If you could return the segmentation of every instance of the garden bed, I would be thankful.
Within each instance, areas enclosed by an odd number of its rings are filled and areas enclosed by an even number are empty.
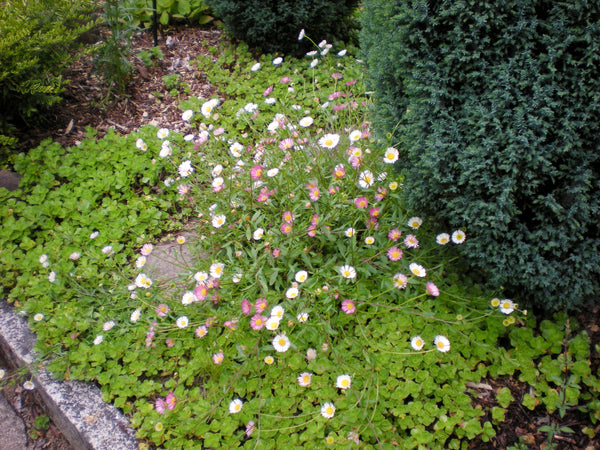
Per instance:
[[[182,120],[179,102],[190,96],[208,98],[216,93],[216,88],[212,86],[203,72],[186,64],[190,57],[204,56],[208,59],[215,58],[209,47],[215,47],[224,37],[220,31],[212,29],[175,28],[160,39],[160,43],[165,57],[152,67],[147,67],[138,61],[128,92],[128,98],[108,103],[106,109],[99,106],[103,98],[102,90],[91,75],[89,61],[81,61],[70,69],[68,75],[72,81],[65,94],[65,101],[56,107],[53,122],[38,129],[28,130],[28,136],[23,135],[21,146],[34,147],[45,138],[50,137],[66,146],[75,145],[84,139],[86,126],[98,129],[100,138],[110,127],[121,133],[129,133],[148,123],[158,126],[168,126],[172,132],[187,132],[189,124]],[[585,428],[594,427],[587,416],[570,409],[562,418],[557,412],[549,415],[539,410],[530,410],[516,402],[509,407],[496,435],[488,442],[483,442],[476,438],[469,448],[505,448],[522,440],[530,448],[536,448],[544,442],[548,434],[543,427],[553,424],[570,427],[575,433],[557,433],[553,442],[561,448],[591,448],[598,445],[597,439],[592,439],[580,432]],[[482,380],[479,387],[472,387],[477,393],[474,402],[485,408],[492,408],[497,405],[496,394],[507,391],[516,399],[521,399],[527,392],[527,385],[510,376]],[[579,316],[580,322],[591,338],[592,373],[596,373],[598,355],[594,347],[598,342],[599,329],[596,321],[599,314],[595,313]],[[174,73],[181,74],[182,87],[178,95],[165,86],[164,77]],[[150,34],[136,36],[134,50],[148,50],[152,46]]]

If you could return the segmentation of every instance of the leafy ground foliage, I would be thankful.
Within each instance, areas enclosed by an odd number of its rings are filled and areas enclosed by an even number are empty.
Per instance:
[[[403,179],[391,169],[398,151],[371,137],[367,113],[370,101],[364,92],[362,64],[341,48],[330,48],[322,41],[306,59],[281,59],[266,55],[255,61],[243,46],[214,49],[222,55],[209,74],[222,93],[221,98],[184,100],[181,115],[194,126],[194,134],[182,136],[166,128],[145,127],[127,137],[114,134],[67,149],[48,142],[16,160],[16,168],[25,175],[22,193],[0,192],[2,280],[12,302],[30,316],[43,355],[54,357],[49,366],[60,377],[99,382],[106,398],[129,414],[144,447],[187,448],[208,447],[313,448],[360,446],[366,448],[467,448],[469,439],[491,442],[510,405],[562,416],[576,409],[589,417],[590,425],[598,422],[598,377],[589,367],[590,342],[565,315],[540,322],[497,292],[489,292],[466,276],[455,248],[468,238],[461,230],[444,230],[403,206]],[[182,266],[178,278],[162,285],[145,275],[144,263],[160,233],[173,227],[172,219],[198,219],[198,242],[178,241],[195,255]],[[514,398],[509,389],[499,389],[488,408],[476,403],[479,388],[486,380],[510,376],[531,387],[522,398]],[[549,421],[548,444],[555,435],[576,432],[594,437],[594,428],[571,430]]]

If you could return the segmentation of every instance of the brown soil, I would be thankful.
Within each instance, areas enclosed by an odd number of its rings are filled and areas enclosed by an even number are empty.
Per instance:
[[[86,125],[96,129],[100,138],[110,128],[115,128],[118,133],[127,134],[145,124],[164,126],[176,131],[185,131],[189,125],[182,121],[179,101],[192,96],[208,98],[217,92],[194,60],[200,55],[209,55],[209,48],[217,46],[220,40],[225,39],[221,31],[211,28],[173,27],[160,36],[159,45],[165,56],[152,67],[146,67],[136,58],[134,71],[125,96],[103,104],[106,92],[99,81],[93,74],[91,60],[80,60],[67,70],[66,77],[71,81],[64,94],[64,101],[53,109],[46,124],[21,132],[21,149],[33,148],[48,136],[66,146],[75,145],[84,138]],[[520,406],[520,401],[515,401],[507,408],[505,421],[497,427],[497,434],[489,443],[476,439],[469,444],[470,449],[505,449],[521,442],[524,448],[591,449],[600,448],[600,440],[587,437],[582,431],[586,426],[600,433],[600,425],[591,423],[588,416],[573,409],[568,411],[562,419],[557,413],[549,416],[541,406],[532,411]],[[509,387],[514,398],[520,400],[528,387],[511,377],[500,380],[484,380],[475,389],[479,396],[473,401],[485,408],[495,407],[495,392],[502,387]],[[592,341],[591,372],[596,374],[598,370],[598,356],[594,346],[600,342],[600,328],[598,324],[598,308],[578,317],[581,327],[587,331]],[[26,422],[32,423],[32,419],[42,410],[32,393],[15,390],[10,395],[15,399],[19,397],[25,411],[22,415]],[[180,98],[169,96],[162,77],[176,72],[189,87],[189,92],[181,92]],[[134,38],[132,48],[133,54],[153,48],[151,33],[143,33]],[[570,427],[575,432],[555,434],[551,447],[547,442],[547,433],[541,431],[540,427],[553,424]],[[48,444],[44,448],[66,449],[55,429],[51,427],[43,438]],[[161,93],[161,98],[152,93]],[[483,419],[491,421],[491,416]]]
[[[154,65],[147,67],[137,56],[140,51],[153,49],[153,40],[150,32],[138,33],[132,40],[131,53],[133,57],[134,68],[125,94],[107,100],[107,91],[100,80],[94,73],[92,60],[88,58],[81,59],[68,68],[64,75],[70,81],[63,95],[63,101],[53,107],[43,123],[19,132],[19,150],[24,151],[37,146],[44,139],[51,138],[64,146],[77,145],[86,135],[86,127],[92,127],[98,131],[97,137],[102,137],[110,127],[119,133],[127,134],[146,124],[167,127],[174,131],[185,131],[189,125],[181,120],[179,102],[192,96],[208,98],[217,91],[207,80],[205,73],[199,68],[196,59],[201,55],[210,55],[209,48],[217,46],[224,33],[214,28],[194,28],[181,26],[172,28],[159,35],[159,46],[164,55],[163,59],[154,60]],[[180,74],[181,85],[187,90],[180,89],[178,96],[172,96],[166,88],[163,75]]]

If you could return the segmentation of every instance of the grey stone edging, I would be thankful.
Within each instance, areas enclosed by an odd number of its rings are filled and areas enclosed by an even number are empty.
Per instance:
[[[44,402],[53,421],[73,447],[79,450],[87,449],[100,450],[133,450],[138,448],[138,443],[126,417],[118,409],[102,400],[100,389],[96,386],[77,381],[57,381],[43,367],[33,373],[33,381]],[[35,337],[29,328],[26,319],[15,312],[14,308],[1,298],[0,303],[0,351],[8,362],[16,367],[29,366],[34,360],[33,346],[35,342]]]

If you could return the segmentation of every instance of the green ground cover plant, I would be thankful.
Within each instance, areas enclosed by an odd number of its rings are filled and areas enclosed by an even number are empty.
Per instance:
[[[364,65],[345,49],[321,42],[301,60],[265,55],[255,59],[244,45],[218,48],[219,60],[208,74],[221,93],[212,99],[190,98],[181,102],[182,118],[190,124],[189,134],[148,126],[125,137],[112,133],[98,141],[91,135],[80,146],[66,149],[49,142],[14,161],[24,176],[21,193],[0,192],[2,279],[10,301],[25,312],[38,336],[38,348],[58,377],[97,382],[105,398],[128,414],[144,448],[351,448],[467,448],[470,439],[491,440],[512,404],[550,414],[580,410],[593,424],[599,420],[598,377],[589,369],[590,341],[565,315],[541,322],[497,291],[489,291],[470,278],[457,251],[470,238],[462,229],[443,229],[405,207],[403,177],[392,169],[400,154],[394,147],[373,137],[368,112],[371,105],[364,88]],[[197,240],[178,238],[177,243],[191,251],[173,280],[150,279],[144,267],[160,235],[185,218],[197,221]],[[510,376],[532,387],[523,398],[515,398],[507,387],[493,392],[492,407],[477,402],[480,382]]]

